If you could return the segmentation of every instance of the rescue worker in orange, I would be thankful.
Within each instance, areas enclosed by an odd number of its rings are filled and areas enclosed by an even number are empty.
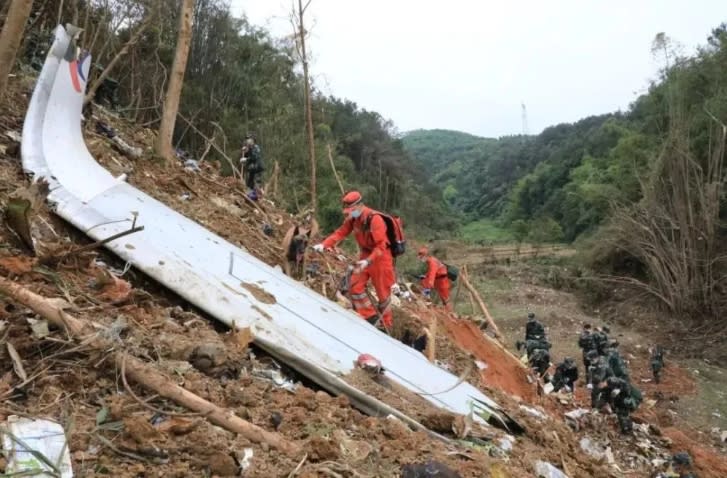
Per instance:
[[[342,202],[345,219],[342,225],[321,243],[312,247],[316,251],[330,250],[347,237],[352,231],[359,247],[359,259],[356,263],[350,281],[349,294],[355,311],[370,323],[377,326],[381,325],[388,330],[393,326],[393,320],[390,305],[391,288],[396,280],[393,257],[389,245],[385,221],[376,211],[364,205],[362,195],[357,191],[351,191],[344,195]],[[367,293],[366,286],[370,278],[380,303],[374,304]]]
[[[417,256],[420,261],[427,264],[427,271],[421,280],[424,296],[428,298],[431,296],[431,288],[436,290],[446,309],[451,310],[451,306],[449,301],[450,297],[450,282],[446,265],[430,254],[427,247],[424,246],[419,249]]]

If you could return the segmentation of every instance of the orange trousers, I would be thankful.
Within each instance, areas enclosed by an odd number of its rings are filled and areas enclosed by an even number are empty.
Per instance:
[[[369,320],[380,314],[382,324],[387,328],[391,328],[393,320],[390,303],[391,288],[396,281],[396,277],[392,255],[388,252],[377,259],[360,273],[352,273],[349,294],[355,311],[363,318]],[[371,301],[365,287],[370,279],[378,297],[379,303],[375,306]],[[361,259],[367,259],[362,254]]]
[[[444,306],[449,309],[451,307],[449,303],[450,297],[450,279],[446,276],[435,279],[434,288],[437,292]]]

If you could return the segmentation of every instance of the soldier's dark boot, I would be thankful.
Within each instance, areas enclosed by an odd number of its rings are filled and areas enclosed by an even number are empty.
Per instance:
[[[631,419],[629,415],[625,415],[619,414],[618,419],[622,435],[623,434],[631,434],[633,431],[633,424]]]

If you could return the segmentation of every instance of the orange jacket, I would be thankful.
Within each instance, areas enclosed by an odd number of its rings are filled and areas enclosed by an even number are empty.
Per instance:
[[[430,255],[427,259],[427,271],[425,276],[422,282],[422,286],[427,289],[432,289],[434,286],[435,280],[447,276],[447,267],[441,261]]]
[[[360,259],[368,258],[372,261],[386,254],[390,254],[389,245],[386,229],[386,224],[382,217],[370,208],[364,207],[361,216],[355,219],[348,217],[341,226],[323,241],[324,247],[328,249],[334,247],[348,236],[353,231],[360,250]],[[368,227],[366,223],[370,216]]]

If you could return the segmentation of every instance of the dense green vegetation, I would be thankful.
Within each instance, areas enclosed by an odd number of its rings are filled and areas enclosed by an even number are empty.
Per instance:
[[[665,63],[660,78],[651,85],[647,93],[634,102],[628,112],[588,117],[573,124],[562,124],[548,128],[536,136],[515,136],[491,139],[445,130],[413,131],[403,137],[405,147],[425,169],[431,171],[431,177],[443,190],[447,203],[473,220],[487,218],[515,231],[526,225],[529,230],[541,229],[545,221],[555,241],[559,236],[568,241],[596,230],[611,214],[615,207],[637,203],[642,197],[644,184],[658,161],[674,115],[678,111],[680,121],[686,121],[690,142],[698,156],[707,154],[715,123],[710,116],[727,123],[727,41],[724,26],[716,29],[694,57],[681,58],[674,54],[667,37],[659,35],[654,44],[654,54]]]

